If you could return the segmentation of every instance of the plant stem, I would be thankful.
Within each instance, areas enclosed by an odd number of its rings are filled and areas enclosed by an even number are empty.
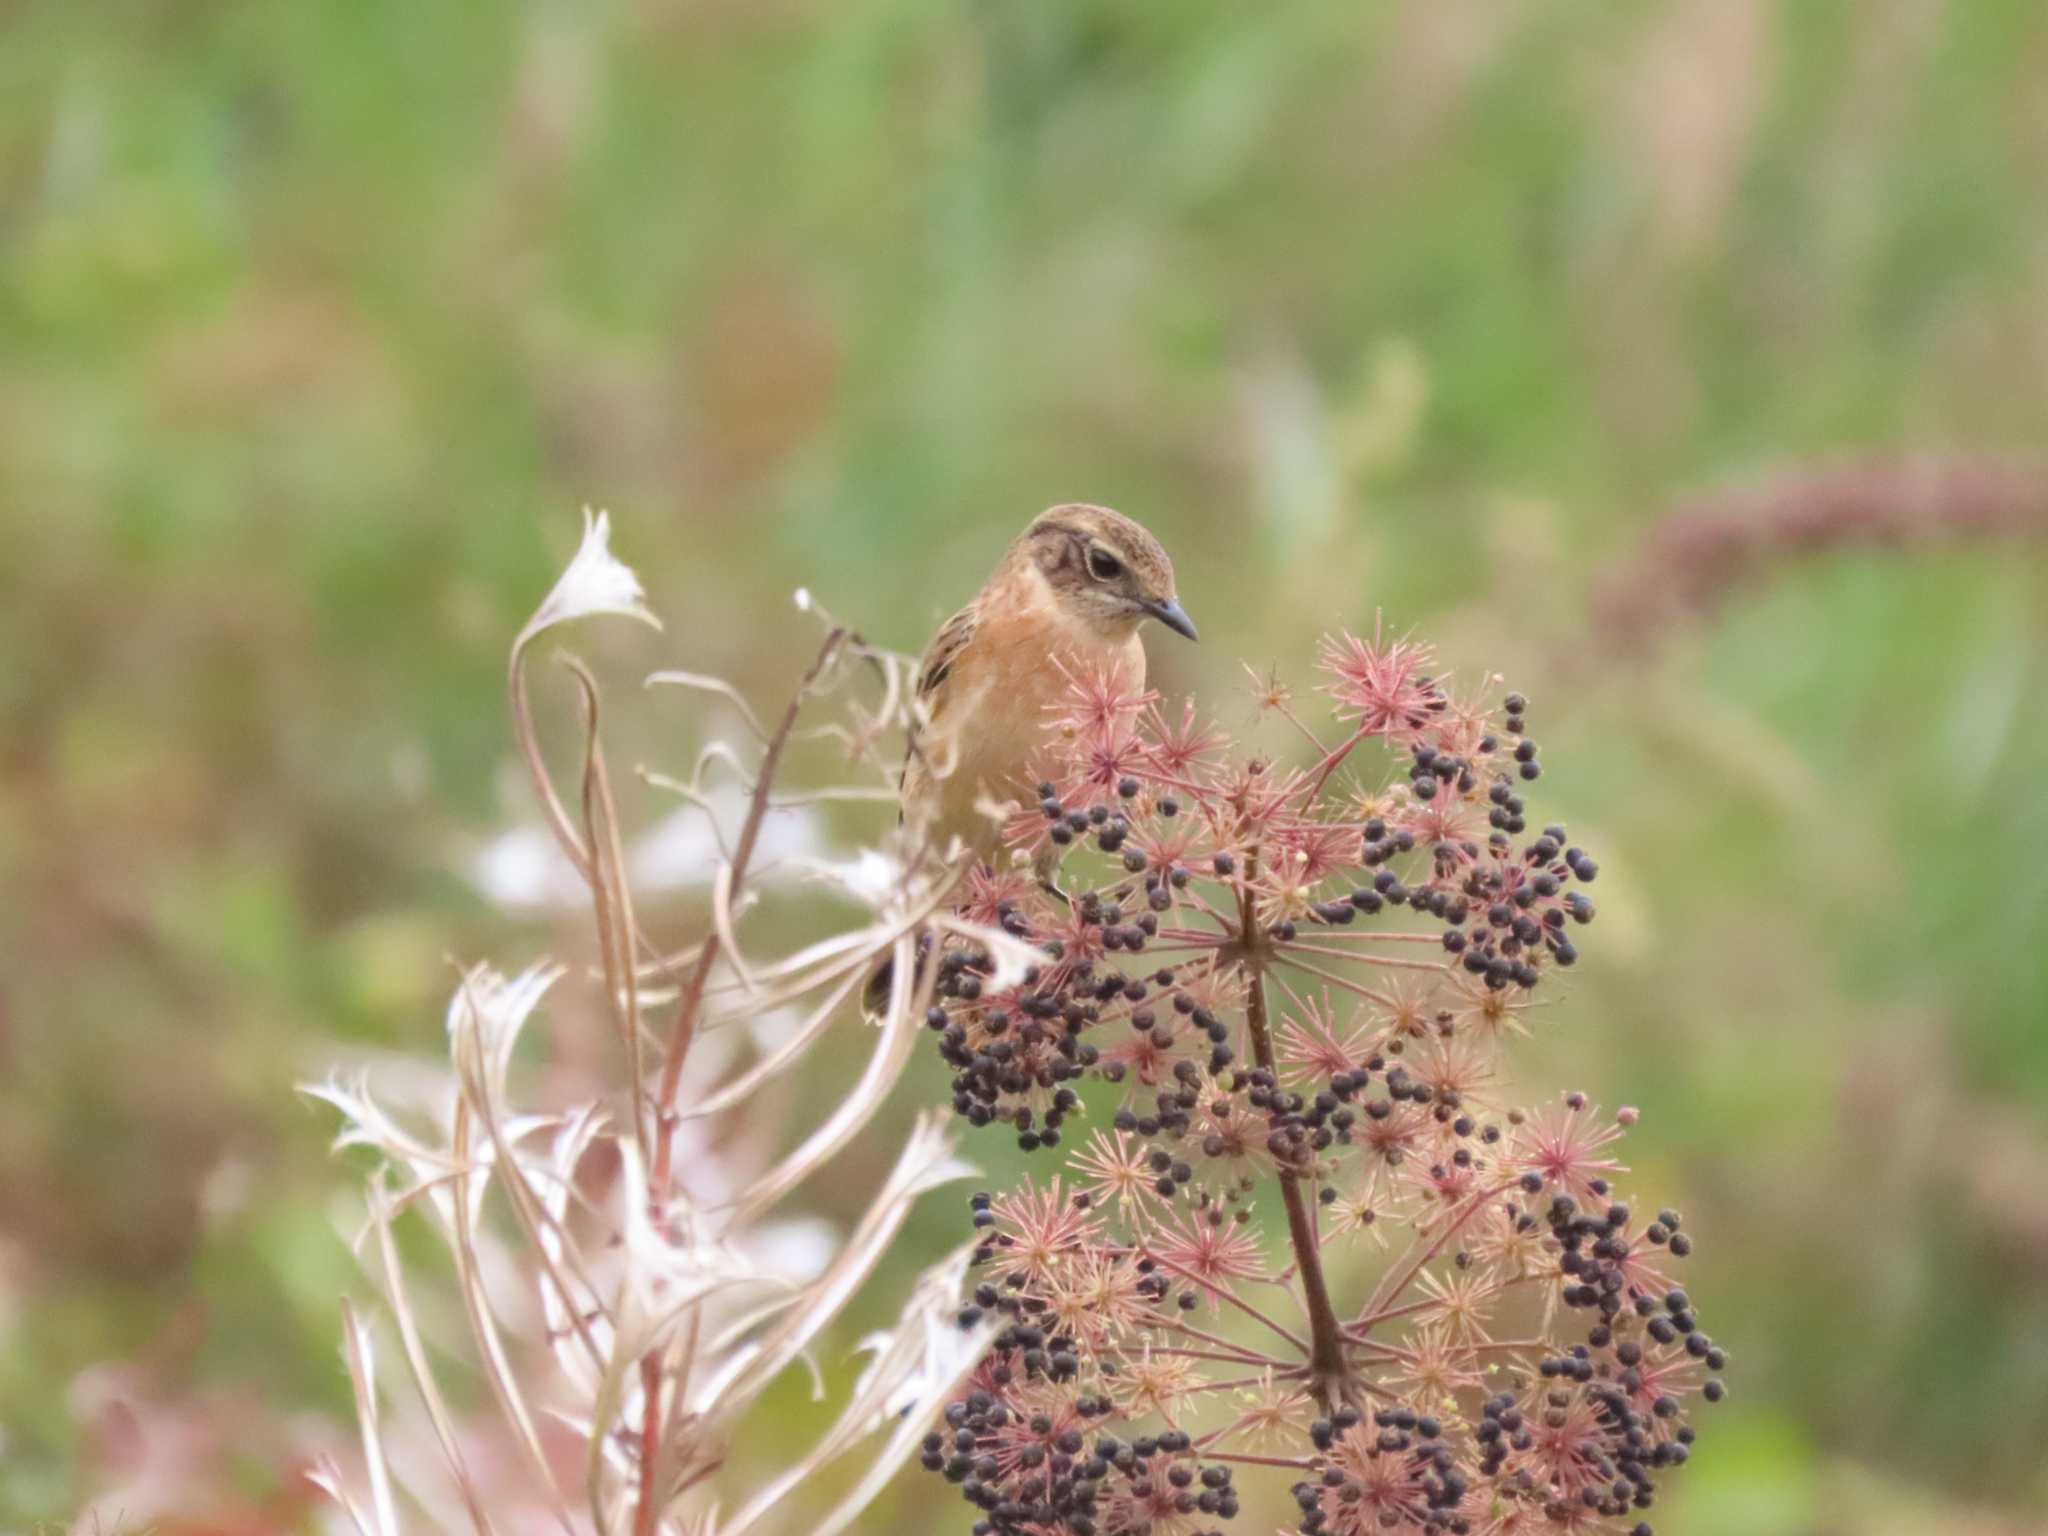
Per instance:
[[[1146,1255],[1156,1263],[1173,1272],[1209,1293],[1216,1300],[1227,1301],[1278,1334],[1296,1347],[1306,1351],[1309,1346],[1300,1336],[1239,1297],[1231,1290],[1199,1275],[1147,1248]]]
[[[662,1375],[659,1351],[651,1351],[640,1360],[644,1407],[640,1436],[639,1484],[634,1523],[635,1536],[653,1536],[659,1518],[658,1474],[661,1427],[660,1399]]]
[[[680,995],[670,1042],[655,1102],[655,1142],[649,1177],[649,1200],[657,1223],[661,1223],[670,1193],[677,1100],[682,1070],[693,1040],[708,980],[721,946],[715,925],[706,937]],[[838,627],[832,629],[793,694],[776,730],[766,743],[731,864],[728,898],[736,910],[766,813],[779,760],[809,692],[847,635]],[[658,1472],[661,1443],[661,1392],[664,1375],[660,1350],[653,1350],[640,1359],[644,1403],[640,1432],[640,1475],[633,1530],[636,1536],[655,1536],[661,1513]]]
[[[1515,1181],[1508,1180],[1482,1190],[1470,1197],[1444,1224],[1427,1246],[1396,1270],[1390,1270],[1360,1316],[1352,1326],[1361,1338],[1377,1324],[1392,1315],[1389,1310],[1421,1271],[1444,1247],[1472,1216],[1515,1185]]]
[[[1300,1175],[1283,1166],[1278,1175],[1310,1328],[1309,1363],[1317,1395],[1328,1410],[1342,1400],[1350,1373],[1341,1325],[1333,1308],[1320,1259],[1320,1246]],[[1278,1077],[1269,1021],[1255,905],[1250,883],[1257,873],[1256,852],[1247,860],[1246,881],[1240,893],[1240,920],[1245,956],[1241,963],[1248,986],[1246,1017],[1256,1062],[1277,1084]]]
[[[665,1201],[670,1179],[676,1102],[682,1069],[692,1043],[708,978],[720,950],[716,928],[706,937],[679,997],[669,1048],[664,1062],[656,1102],[656,1142],[649,1183],[650,1195],[658,1210]],[[762,823],[769,808],[770,792],[781,754],[793,730],[801,708],[811,688],[847,635],[843,628],[832,628],[791,698],[777,729],[767,741],[731,864],[729,901],[737,908]]]

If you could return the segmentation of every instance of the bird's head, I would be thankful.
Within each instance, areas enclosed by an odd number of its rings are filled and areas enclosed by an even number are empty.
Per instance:
[[[1108,508],[1084,504],[1063,504],[1044,511],[1028,528],[1021,543],[1043,577],[1061,611],[1073,621],[1104,634],[1127,634],[1149,616],[1191,640],[1198,638],[1194,624],[1178,603],[1172,562],[1155,537],[1135,521]]]

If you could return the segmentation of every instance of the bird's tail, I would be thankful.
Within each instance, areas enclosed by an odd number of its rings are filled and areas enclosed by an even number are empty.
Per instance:
[[[887,1013],[896,975],[895,956],[893,948],[882,953],[872,967],[862,992],[862,1012],[871,1019],[882,1019]],[[930,947],[928,938],[920,937],[915,949],[916,963],[911,980],[911,992],[914,997],[926,981],[925,970]]]
[[[893,984],[895,967],[893,951],[886,951],[879,957],[870,972],[862,993],[862,1007],[865,1015],[873,1019],[881,1018],[886,1013]]]

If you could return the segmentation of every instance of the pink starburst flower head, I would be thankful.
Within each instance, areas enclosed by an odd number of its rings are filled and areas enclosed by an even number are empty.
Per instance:
[[[1076,669],[1057,656],[1053,659],[1068,683],[1060,698],[1048,707],[1049,724],[1055,736],[1084,737],[1100,731],[1124,732],[1158,701],[1158,693],[1134,682],[1128,668],[1103,665]]]
[[[1347,631],[1324,639],[1319,663],[1330,680],[1324,688],[1336,701],[1338,718],[1356,721],[1359,734],[1386,737],[1400,744],[1417,738],[1444,705],[1444,694],[1429,674],[1433,654],[1428,647],[1411,641],[1382,639],[1376,624],[1372,641],[1363,640]]]
[[[1532,1195],[1547,1187],[1581,1202],[1604,1200],[1611,1176],[1627,1169],[1606,1150],[1623,1135],[1623,1127],[1603,1122],[1582,1094],[1570,1093],[1563,1102],[1526,1119],[1518,1132],[1512,1166],[1521,1171],[1523,1188]]]

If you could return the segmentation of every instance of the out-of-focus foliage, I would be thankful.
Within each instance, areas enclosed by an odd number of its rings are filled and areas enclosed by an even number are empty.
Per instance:
[[[655,665],[724,673],[764,700],[784,696],[814,635],[786,603],[801,582],[881,644],[914,648],[1042,504],[1086,497],[1139,515],[1171,548],[1204,643],[1157,656],[1169,691],[1385,612],[1535,697],[1558,812],[1603,849],[1603,942],[1529,1074],[1644,1109],[1630,1155],[1688,1213],[1735,1390],[1664,1529],[1691,1533],[2029,1531],[2048,1507],[2048,858],[2048,564],[2027,540],[1782,561],[1712,616],[1623,649],[1590,621],[1589,590],[1681,495],[1789,465],[1932,450],[1999,456],[2040,448],[2048,353],[2048,17],[2033,0],[1688,4],[1447,0],[1287,6],[859,3],[26,3],[0,50],[0,1520],[144,1509],[206,1529],[290,1529],[314,1519],[295,1461],[347,1418],[336,1296],[364,1285],[337,1233],[326,1123],[289,1091],[342,1051],[436,1051],[448,961],[585,951],[575,918],[501,908],[469,880],[479,850],[533,813],[508,762],[503,649],[600,501],[671,629],[593,657],[620,689]],[[695,726],[653,698],[614,760],[686,763]],[[906,1278],[965,1231],[937,1211],[912,1218],[898,1261]],[[879,1518],[923,1529],[933,1491],[907,1483]],[[849,1154],[849,1175],[878,1183],[893,1153],[884,1137]],[[648,915],[679,932],[703,912],[689,891]],[[829,1103],[830,1061],[789,1112]]]

